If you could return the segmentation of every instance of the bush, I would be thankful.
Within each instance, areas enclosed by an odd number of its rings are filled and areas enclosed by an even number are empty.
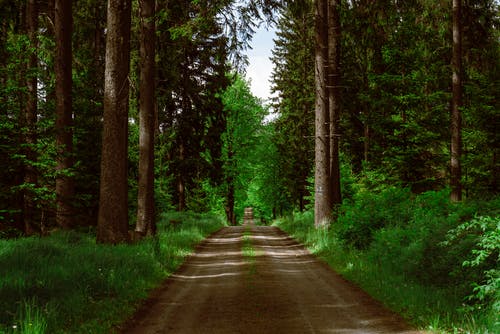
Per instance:
[[[387,226],[391,226],[406,225],[410,219],[411,207],[411,193],[409,189],[391,187],[377,194],[365,190],[355,194],[352,201],[348,201],[343,204],[340,209],[340,214],[337,221],[334,225],[335,232],[340,240],[350,245],[362,250],[368,248],[373,241],[375,232]]]
[[[465,268],[475,268],[478,273],[478,277],[472,283],[472,292],[467,299],[474,303],[473,308],[482,308],[490,306],[493,313],[500,314],[500,221],[498,215],[494,217],[490,216],[478,216],[468,222],[462,224],[449,232],[447,240],[442,245],[449,246],[454,244],[465,238],[472,240],[473,246],[466,259],[461,265]]]
[[[277,224],[303,242],[315,253],[321,256],[341,274],[359,284],[371,294],[393,309],[406,315],[425,327],[434,329],[438,328],[460,332],[488,333],[499,332],[500,292],[500,222],[499,217],[500,197],[487,201],[466,201],[459,203],[450,203],[448,190],[428,192],[415,196],[407,189],[388,188],[377,193],[371,193],[362,189],[342,205],[340,215],[329,231],[315,229],[313,211],[280,220]]]

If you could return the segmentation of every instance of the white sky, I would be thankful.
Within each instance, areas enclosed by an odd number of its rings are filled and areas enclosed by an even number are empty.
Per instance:
[[[249,65],[247,68],[247,77],[251,82],[251,91],[255,96],[264,100],[264,102],[271,97],[270,88],[271,85],[269,81],[271,77],[273,66],[269,58],[271,57],[271,51],[274,45],[273,38],[275,38],[275,31],[273,27],[269,28],[269,32],[266,28],[265,24],[262,24],[260,28],[256,31],[250,44],[253,48],[245,53],[248,55]]]

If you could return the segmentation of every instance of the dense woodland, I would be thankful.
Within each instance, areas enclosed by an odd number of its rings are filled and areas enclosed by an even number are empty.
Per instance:
[[[57,230],[90,231],[99,243],[117,244],[155,234],[158,217],[166,211],[210,212],[224,217],[229,224],[238,224],[248,205],[265,224],[279,217],[314,214],[306,226],[330,226],[330,234],[346,248],[363,251],[382,262],[390,257],[407,259],[407,267],[395,267],[421,284],[461,286],[456,294],[472,304],[500,309],[499,228],[500,122],[500,23],[498,0],[339,1],[211,0],[112,0],[106,1],[17,0],[1,2],[0,28],[0,238],[50,234]],[[259,25],[272,25],[278,31],[273,52],[273,101],[261,101],[252,95],[244,73],[245,63],[244,50],[251,45],[252,34]],[[428,260],[438,254],[447,254],[437,261]],[[421,274],[423,267],[435,274]]]

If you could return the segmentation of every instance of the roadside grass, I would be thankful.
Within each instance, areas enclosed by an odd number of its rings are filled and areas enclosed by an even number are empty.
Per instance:
[[[347,245],[341,241],[335,233],[335,229],[314,229],[314,217],[311,211],[276,220],[274,224],[288,233],[308,247],[310,251],[324,260],[336,271],[349,280],[357,284],[372,296],[394,311],[402,315],[418,328],[437,333],[497,333],[500,320],[495,310],[480,310],[465,307],[462,287],[442,285],[438,286],[420,284],[412,277],[407,274],[377,260],[376,256],[371,250],[360,250]],[[396,263],[402,259],[393,259]]]
[[[0,240],[0,333],[108,333],[132,314],[141,301],[147,297],[150,290],[155,287],[178,267],[204,237],[223,226],[222,220],[214,216],[189,213],[166,213],[159,218],[157,238],[147,238],[134,244],[125,244],[113,246],[96,244],[93,233],[82,233],[74,231],[65,232],[61,231],[44,238],[34,237],[9,240]],[[174,225],[170,221],[181,222]]]
[[[247,225],[243,234],[243,238],[242,253],[245,260],[250,265],[248,275],[249,279],[253,278],[253,277],[256,273],[256,253],[251,240],[251,232],[249,227]]]

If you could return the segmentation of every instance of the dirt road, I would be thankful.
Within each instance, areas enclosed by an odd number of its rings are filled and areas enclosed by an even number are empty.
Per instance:
[[[274,227],[247,226],[224,228],[205,241],[176,274],[172,276],[158,292],[130,322],[124,333],[293,333],[418,333],[407,326],[399,317],[388,311],[363,292],[344,280],[322,263],[317,260],[285,233]]]

